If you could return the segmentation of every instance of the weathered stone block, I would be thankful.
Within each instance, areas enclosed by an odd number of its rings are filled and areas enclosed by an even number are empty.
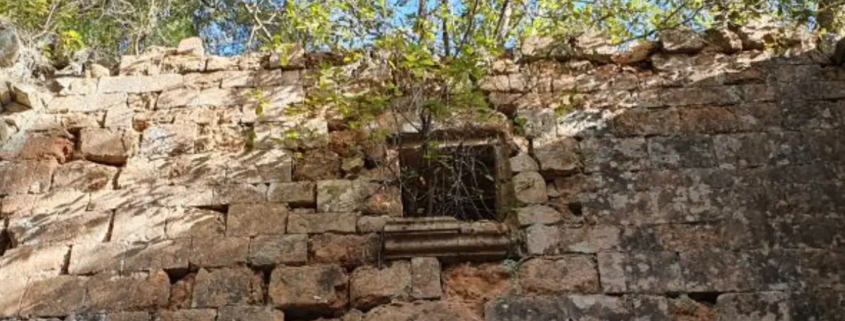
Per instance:
[[[691,252],[681,252],[680,257],[681,268],[683,275],[685,290],[691,292],[727,292],[748,291],[754,289],[754,272],[751,268],[751,256],[747,253],[737,253],[728,251],[712,250],[702,250]]]
[[[310,150],[303,153],[301,158],[297,158],[296,164],[293,175],[295,181],[331,180],[341,176],[342,158],[336,153],[331,151],[319,149],[320,150]]]
[[[683,285],[678,253],[672,252],[633,252],[631,253],[599,253],[599,264],[603,289],[607,292],[662,293],[683,291]]]
[[[181,40],[178,44],[176,52],[180,55],[189,55],[204,56],[205,52],[204,46],[202,38],[198,37],[189,37]]]
[[[517,173],[529,171],[539,171],[540,169],[538,164],[531,156],[526,153],[521,153],[516,156],[510,158],[509,162],[512,173]]]
[[[223,238],[215,237],[206,238],[198,237],[193,237],[192,242],[190,260],[191,265],[195,266],[208,268],[234,266],[240,263],[246,263],[249,251],[250,238],[244,237],[227,237]]]
[[[117,174],[118,168],[82,161],[76,161],[62,165],[57,169],[53,179],[53,189],[70,189],[88,192],[104,189],[111,189],[114,178]]]
[[[7,320],[18,321],[21,300],[26,292],[28,278],[17,275],[14,277],[4,278],[3,272],[0,272],[0,282],[2,282],[3,286],[4,295],[0,296],[0,318],[9,318]]]
[[[582,293],[597,293],[599,288],[599,278],[595,261],[591,257],[584,255],[568,255],[556,260],[540,259],[540,258],[527,261],[520,266],[518,282],[522,289],[528,293],[537,294]]]
[[[14,216],[9,219],[8,230],[13,233],[17,244],[26,245],[49,244],[60,244],[69,245],[87,243],[95,243],[105,241],[108,233],[111,216],[111,212],[94,212],[79,211],[71,213],[55,214],[37,214],[29,216]]]
[[[361,216],[358,220],[357,225],[357,229],[359,233],[368,233],[381,232],[384,228],[387,223],[391,220],[391,216],[381,215],[383,216]]]
[[[184,124],[173,124],[171,125],[157,125],[146,129],[143,133],[139,153],[143,155],[150,156],[165,155],[172,156],[194,152],[194,142],[197,133],[197,129],[196,125]]]
[[[355,233],[358,215],[355,213],[301,213],[293,212],[288,215],[288,221],[287,232],[291,234],[310,234],[330,232],[347,233]]]
[[[290,149],[309,148],[318,148],[327,146],[330,140],[328,129],[328,124],[326,120],[316,118],[284,122],[278,122],[285,119],[280,107],[269,112],[265,111],[257,120],[258,122],[255,126],[255,147],[262,150],[284,148]],[[245,108],[244,114],[249,116],[252,111]]]
[[[326,181],[321,181],[317,182],[317,207],[319,211],[326,212],[343,212],[354,211],[360,208],[363,200],[359,193],[354,187],[353,181],[345,180],[330,180]]]
[[[219,314],[218,321],[285,321],[284,313],[282,311],[268,307],[246,306],[228,306],[219,308]]]
[[[126,311],[122,312],[109,313],[106,316],[107,321],[150,321],[151,319],[150,314],[145,311]]]
[[[272,273],[269,288],[269,296],[274,306],[279,308],[303,311],[321,311],[340,310],[344,308],[348,301],[348,278],[342,267],[331,265],[322,266],[294,267],[277,267]]]
[[[225,268],[209,271],[201,268],[197,275],[192,302],[192,308],[210,308],[237,305],[257,305],[263,303],[263,280],[261,275],[252,271],[247,268]]]
[[[100,273],[90,278],[87,283],[87,294],[86,303],[88,311],[117,311],[153,309],[163,307],[167,304],[170,293],[170,282],[166,272],[159,270],[154,270],[147,273],[135,273],[123,276],[107,273]]]
[[[229,207],[227,221],[227,236],[253,236],[271,234],[283,234],[286,229],[288,210],[285,206],[274,204],[236,204]]]
[[[252,238],[249,248],[248,262],[255,266],[271,266],[283,264],[288,265],[298,265],[306,263],[308,256],[308,239],[307,235],[299,234],[291,235],[263,235]]]
[[[81,131],[80,136],[80,150],[85,158],[91,161],[112,165],[116,165],[121,166],[125,164],[128,158],[134,154],[138,141],[138,136],[134,131],[126,129],[120,129],[116,130],[108,129],[100,129],[86,128]]]
[[[229,164],[226,175],[227,179],[250,184],[267,183],[290,182],[292,173],[292,156],[283,150],[259,150],[235,156]]]
[[[268,190],[268,201],[276,203],[283,203],[295,206],[316,206],[316,184],[313,182],[293,182],[289,183],[271,183]]]
[[[789,294],[782,292],[763,292],[759,293],[732,293],[720,295],[717,300],[716,307],[718,311],[720,320],[792,320],[792,303],[791,305]]]
[[[46,160],[51,158],[55,159],[60,163],[64,163],[73,157],[73,142],[66,138],[59,136],[35,134],[29,134],[25,143],[18,156],[19,159],[28,160]]]
[[[411,259],[412,287],[411,292],[411,296],[416,299],[439,299],[443,294],[440,277],[441,267],[439,260],[434,257],[416,257]]]
[[[0,256],[0,264],[3,268],[0,271],[0,280],[15,278],[26,280],[27,276],[55,276],[59,275],[71,248],[63,245],[40,245],[38,246],[21,246],[7,250],[3,256]],[[0,306],[0,311],[6,307]]]
[[[696,53],[702,50],[706,44],[704,40],[697,32],[692,30],[679,28],[680,29],[668,29],[659,32],[659,39],[662,44],[663,50],[669,53]]]
[[[583,156],[584,171],[588,173],[602,171],[637,171],[646,169],[650,167],[648,157],[646,140],[642,138],[618,139],[612,139],[588,138],[581,142],[580,146]]]
[[[576,171],[581,165],[579,157],[579,151],[578,142],[572,138],[564,138],[556,141],[547,143],[539,146],[535,146],[534,155],[539,163],[541,170],[546,171],[565,173],[570,173]]]
[[[663,168],[698,168],[713,167],[717,165],[714,153],[713,140],[707,136],[688,136],[686,137],[655,137],[648,139],[648,150],[651,163],[654,167]]]
[[[78,275],[93,274],[103,272],[107,272],[117,273],[121,271],[123,263],[124,256],[128,249],[128,245],[119,243],[87,243],[74,246],[71,252],[68,268],[68,273]]]
[[[559,251],[557,247],[560,241],[561,233],[560,228],[555,226],[549,226],[538,224],[530,226],[526,229],[526,247],[529,254],[534,255],[554,254]]]
[[[393,301],[404,301],[409,299],[412,285],[411,269],[409,261],[395,261],[390,266],[379,269],[368,266],[357,268],[352,274],[350,278],[350,294],[351,304],[355,307],[361,309],[368,309],[375,306],[392,302]]]
[[[531,205],[531,206],[520,208],[516,210],[517,218],[519,225],[524,227],[535,224],[555,224],[563,220],[563,215],[553,208],[542,205]]]
[[[587,320],[591,319],[604,320],[630,320],[632,316],[631,309],[624,298],[598,295],[570,295],[561,297],[509,298],[490,301],[486,306],[485,313],[487,320],[492,321],[545,320]]]
[[[188,269],[189,259],[191,252],[191,239],[187,238],[182,238],[171,240],[158,240],[147,243],[133,243],[124,255],[123,270],[125,272],[149,271],[160,269],[167,271],[184,271]]]
[[[213,309],[191,309],[189,310],[163,310],[159,311],[155,321],[216,321],[219,313]]]
[[[165,222],[175,214],[172,209],[161,207],[149,206],[145,207],[118,209],[115,213],[111,239],[114,241],[126,241],[131,242],[140,241],[144,242],[165,238]]]
[[[61,316],[83,311],[86,297],[85,286],[87,279],[82,277],[63,275],[59,276],[30,280],[27,290],[20,303],[20,315],[30,317]]]
[[[107,110],[111,110],[117,108],[125,107],[127,102],[127,95],[124,93],[115,93],[109,94],[97,93],[92,95],[78,96],[71,96],[57,97],[51,101],[47,106],[47,110],[54,113],[60,113],[73,112],[88,113]]]
[[[237,204],[266,203],[267,186],[264,184],[226,184],[226,185],[213,186],[213,192],[215,203],[223,205],[228,204]]]
[[[302,84],[301,74],[299,70],[292,70],[284,71],[276,69],[277,70],[259,70],[256,75],[255,81],[256,81],[255,85],[260,87],[275,86],[301,86]]]
[[[713,137],[715,153],[716,157],[720,164],[734,166],[738,168],[755,167],[772,163],[771,154],[776,147],[772,145],[777,143],[764,133],[748,133],[746,134],[718,135]]]
[[[225,230],[224,218],[223,214],[215,211],[195,208],[185,208],[183,212],[179,211],[173,213],[168,219],[166,225],[166,229],[168,238],[192,237],[205,238],[209,238],[222,237]]]
[[[183,87],[183,77],[178,74],[163,74],[154,76],[135,76],[107,77],[100,80],[99,85],[99,92],[104,93],[140,93],[157,92]]]
[[[379,244],[378,239],[375,234],[363,235],[340,235],[328,233],[310,237],[309,249],[311,260],[318,263],[332,263],[339,264],[345,267],[354,267],[371,263],[377,259]]]
[[[708,105],[718,105],[716,106],[736,104],[742,102],[742,93],[740,88],[732,86],[717,86],[713,87],[697,87],[671,88],[663,89],[659,94],[659,99],[663,106],[685,106]]]
[[[516,199],[520,202],[527,204],[533,204],[546,202],[548,199],[546,184],[544,178],[538,172],[524,172],[518,174],[513,177],[513,184],[516,194]]]
[[[53,160],[46,160],[44,161],[36,161],[10,162],[0,161],[0,195],[24,194],[29,193],[42,193],[47,192],[50,188],[53,174],[58,164]]]

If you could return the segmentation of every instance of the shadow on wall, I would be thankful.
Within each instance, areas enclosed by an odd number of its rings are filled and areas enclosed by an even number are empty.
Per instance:
[[[807,55],[784,57],[747,50],[729,56],[717,53],[652,55],[650,66],[629,67],[564,64],[571,72],[522,76],[549,83],[550,91],[538,85],[531,90],[513,90],[514,81],[490,96],[509,115],[525,121],[521,129],[528,140],[524,150],[540,167],[516,172],[517,197],[522,203],[547,206],[562,214],[559,220],[522,223],[526,256],[588,255],[602,269],[614,267],[603,259],[612,254],[624,266],[637,266],[634,253],[662,252],[641,265],[660,266],[650,271],[621,272],[619,281],[602,275],[601,289],[586,293],[629,293],[688,294],[781,291],[792,295],[792,316],[829,315],[824,289],[835,295],[845,290],[837,266],[845,261],[840,254],[845,230],[845,198],[840,181],[845,177],[845,68],[818,65]],[[51,180],[53,189],[45,194],[10,195],[3,198],[4,231],[0,236],[0,316],[64,316],[69,311],[151,310],[157,308],[215,308],[231,303],[214,301],[232,299],[243,305],[276,304],[264,296],[274,266],[313,264],[313,236],[279,244],[282,261],[264,262],[253,252],[264,233],[240,232],[238,223],[264,231],[291,232],[293,212],[317,213],[313,185],[304,193],[308,209],[286,210],[248,223],[231,214],[235,203],[268,203],[270,183],[291,181],[290,160],[276,150],[222,158],[207,154],[174,156],[166,161],[144,158],[141,167],[131,160],[118,171],[104,164],[79,165],[84,175],[59,180],[58,170]],[[248,277],[232,277],[235,286],[244,288],[239,298],[200,297],[180,280],[197,270],[247,266]],[[518,299],[512,312],[503,311],[499,302],[488,305],[486,316],[490,321],[539,305],[551,313],[562,307]],[[270,179],[244,180],[258,172],[272,172],[281,156],[288,173]],[[354,221],[351,231],[327,221],[319,223],[321,232],[356,233]],[[365,260],[344,266],[350,269],[370,262]],[[161,281],[161,271],[168,272],[169,280]],[[346,284],[336,288],[345,297]],[[548,290],[528,287],[528,293]],[[297,306],[282,309],[297,313]],[[106,183],[91,185],[92,178]]]

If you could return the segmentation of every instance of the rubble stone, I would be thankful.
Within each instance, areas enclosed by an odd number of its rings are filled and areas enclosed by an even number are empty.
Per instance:
[[[395,261],[388,267],[380,269],[369,267],[362,267],[355,270],[350,277],[350,295],[351,303],[354,307],[365,310],[378,305],[389,303],[393,301],[403,301],[409,299],[412,285],[411,268],[410,262],[406,261]]]
[[[416,299],[439,299],[442,295],[441,281],[440,278],[441,266],[439,260],[433,257],[416,257],[411,259],[412,287],[411,292],[411,296]]]

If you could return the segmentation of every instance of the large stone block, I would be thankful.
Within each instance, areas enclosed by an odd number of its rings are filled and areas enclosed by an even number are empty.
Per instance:
[[[389,303],[393,301],[404,301],[410,299],[410,294],[412,285],[411,269],[410,262],[406,261],[394,261],[390,266],[379,269],[368,266],[357,268],[352,274],[350,278],[350,295],[351,303],[354,307],[365,310],[379,305]]]
[[[212,187],[215,203],[220,205],[233,204],[257,204],[266,203],[267,185],[265,184],[225,184]]]
[[[595,295],[569,295],[567,296],[560,296],[525,298],[508,298],[490,301],[486,306],[485,313],[487,321],[517,321],[540,320],[628,320],[632,319],[631,307],[627,304],[625,299],[618,297]]]
[[[35,193],[42,193],[47,192],[50,188],[53,174],[58,164],[53,160],[46,160],[44,161],[34,161],[12,162],[0,161],[0,195],[5,195]]]
[[[610,139],[588,138],[581,142],[580,147],[583,155],[584,171],[588,173],[602,171],[638,171],[650,168],[647,150],[646,140],[642,138],[616,139]]]
[[[183,77],[178,74],[163,74],[154,76],[134,76],[112,77],[106,77],[101,79],[99,85],[99,92],[104,93],[140,93],[157,92],[183,87]]]
[[[541,205],[531,205],[531,206],[520,208],[516,210],[516,214],[519,225],[524,227],[536,224],[555,224],[563,220],[563,215],[552,207]]]
[[[38,317],[61,316],[83,311],[85,307],[86,290],[85,286],[87,279],[82,277],[65,275],[31,280],[28,285],[27,290],[20,303],[20,315],[28,317]]]
[[[530,204],[543,203],[547,201],[548,199],[546,184],[543,176],[536,172],[524,172],[518,174],[513,177],[513,184],[515,191],[516,198],[520,203]]]
[[[718,162],[723,165],[730,165],[737,168],[756,167],[770,164],[774,161],[771,156],[776,147],[776,141],[764,133],[748,133],[746,134],[737,134],[717,135],[713,137],[715,153]]]
[[[53,179],[53,189],[72,189],[87,192],[105,189],[111,189],[114,179],[118,172],[117,168],[84,161],[76,161],[62,165],[57,169]]]
[[[190,310],[161,310],[156,317],[155,321],[216,321],[219,313],[213,309],[192,309]]]
[[[782,292],[762,292],[758,293],[732,293],[720,295],[717,300],[716,307],[718,311],[720,320],[792,320],[793,313],[791,304],[789,294]]]
[[[236,204],[229,207],[227,219],[227,229],[226,231],[228,236],[252,236],[272,234],[283,234],[286,229],[288,210],[285,206],[276,204]]]
[[[246,263],[249,250],[250,239],[246,237],[227,237],[223,238],[217,237],[193,237],[192,242],[190,260],[191,266],[209,268],[233,266],[240,264]]]
[[[88,160],[105,164],[122,166],[126,163],[127,159],[133,155],[137,147],[138,141],[138,135],[134,131],[127,129],[120,129],[116,130],[110,129],[100,129],[86,128],[81,131],[80,136],[80,150],[85,158]]]
[[[312,236],[310,239],[309,249],[311,260],[318,263],[330,263],[339,264],[345,267],[354,267],[369,264],[377,260],[379,245],[378,239],[375,234],[363,235],[341,235],[328,233]]]
[[[125,107],[127,105],[128,97],[126,93],[113,93],[109,94],[99,93],[91,95],[80,95],[57,97],[50,102],[47,106],[48,111],[54,113],[64,113],[71,112],[88,113],[111,110],[117,108]]]
[[[441,265],[439,260],[434,257],[416,257],[411,259],[412,287],[411,292],[411,296],[416,299],[439,299],[443,293],[440,276],[441,272]]]
[[[150,206],[145,207],[129,208],[122,208],[115,211],[114,221],[111,236],[112,241],[123,241],[132,242],[139,241],[143,242],[156,240],[165,238],[165,226],[168,219],[174,216],[174,210],[162,207]]]
[[[323,266],[293,267],[278,267],[272,272],[269,288],[269,296],[274,306],[286,310],[327,312],[333,310],[342,310],[348,302],[348,278],[344,270],[338,266],[330,265]]]
[[[37,246],[24,246],[8,249],[0,259],[0,280],[12,278],[18,278],[24,281],[30,276],[56,276],[60,274],[65,262],[66,258],[70,251],[69,247],[62,245],[41,245]],[[0,307],[1,312],[3,307]]]
[[[268,190],[268,201],[275,203],[283,203],[295,206],[316,206],[316,184],[313,182],[293,182],[289,183],[271,183]]]
[[[223,236],[225,229],[225,217],[222,213],[211,210],[201,209],[189,207],[181,211],[174,212],[168,219],[166,224],[167,238],[193,237],[204,238],[214,238]]]
[[[687,136],[685,137],[656,137],[648,139],[648,150],[651,163],[658,168],[703,168],[717,166],[712,139],[708,136]]]
[[[226,176],[228,180],[251,184],[290,182],[292,174],[292,158],[290,154],[282,150],[258,150],[234,156],[227,169]]]
[[[626,109],[611,120],[610,131],[616,135],[624,137],[631,136],[658,135],[667,135],[673,133],[677,133],[681,127],[681,121],[678,110],[673,108],[663,109],[642,108]]]
[[[68,270],[69,274],[81,275],[94,274],[102,272],[109,273],[119,273],[122,269],[124,257],[129,248],[128,244],[113,243],[88,243],[74,246],[71,253],[69,261]]]
[[[194,143],[197,133],[197,129],[196,125],[186,124],[174,124],[170,125],[158,125],[147,128],[143,133],[139,153],[148,156],[158,156],[162,155],[171,156],[193,153],[195,149]]]
[[[3,272],[0,272],[0,283],[2,283],[4,295],[0,296],[0,318],[9,318],[5,320],[18,320],[21,300],[26,292],[28,278],[17,275],[9,278],[4,278]]]
[[[189,266],[189,260],[191,248],[191,239],[187,238],[181,238],[173,240],[158,240],[147,243],[133,243],[124,255],[124,260],[122,270],[126,272],[148,271],[160,269],[167,271],[186,271]]]
[[[14,216],[9,219],[8,230],[13,233],[16,243],[22,245],[53,244],[62,244],[67,245],[102,242],[106,240],[112,215],[108,212],[98,212],[78,211],[73,213],[57,214],[37,214],[29,216]]]
[[[269,307],[247,306],[227,306],[219,309],[219,316],[216,321],[284,321],[285,317],[283,312]]]
[[[23,146],[18,155],[18,159],[29,160],[40,160],[55,159],[60,163],[64,163],[73,157],[73,142],[65,137],[51,135],[29,134],[26,141]]]
[[[201,269],[197,275],[192,302],[192,308],[211,308],[238,305],[260,305],[263,301],[263,280],[261,275],[246,268],[226,268],[212,271]]]
[[[298,265],[306,263],[308,259],[308,235],[298,234],[290,235],[263,235],[255,237],[251,240],[249,248],[248,262],[255,266],[273,266],[282,264],[289,265]]]
[[[342,180],[317,181],[317,207],[319,211],[326,212],[345,212],[354,211],[362,208],[364,200],[368,193],[365,190],[366,186],[356,181]]]
[[[160,270],[153,270],[147,273],[135,273],[123,276],[107,273],[100,273],[90,278],[87,283],[87,293],[86,302],[87,310],[92,312],[101,311],[120,311],[153,309],[166,306],[170,295],[170,282],[167,274]]]
[[[539,258],[527,261],[520,266],[518,282],[524,292],[535,294],[587,293],[597,293],[599,286],[599,277],[596,264],[591,257],[584,255],[569,255],[555,260],[543,259]]]
[[[293,234],[310,234],[330,232],[347,233],[356,233],[357,213],[305,213],[293,212],[288,215],[288,221],[287,232]]]
[[[602,286],[605,292],[618,293],[623,292],[646,293],[675,293],[683,290],[683,283],[678,253],[672,252],[648,252],[614,253],[598,253],[599,268],[601,276]]]
[[[295,181],[330,180],[341,176],[342,164],[342,158],[336,153],[328,150],[320,149],[309,150],[302,154],[301,158],[297,158],[293,176]]]
[[[562,138],[551,142],[544,142],[539,145],[535,145],[534,155],[538,162],[542,171],[546,171],[564,173],[570,173],[578,170],[581,166],[581,162],[579,156],[579,144],[574,138]]]

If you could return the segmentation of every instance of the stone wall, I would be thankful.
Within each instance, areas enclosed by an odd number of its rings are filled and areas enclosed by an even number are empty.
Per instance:
[[[385,225],[403,221],[400,192],[382,167],[365,166],[349,149],[351,132],[331,125],[331,117],[289,117],[285,108],[305,99],[308,91],[308,56],[301,53],[223,57],[205,56],[200,42],[185,41],[176,49],[157,49],[140,56],[123,57],[118,76],[58,78],[49,90],[20,84],[0,87],[4,113],[0,129],[0,219],[0,320],[311,320],[322,317],[345,320],[840,320],[845,297],[843,242],[845,238],[845,157],[845,70],[819,63],[820,54],[800,35],[791,35],[792,46],[775,54],[756,45],[772,34],[740,31],[706,35],[665,33],[661,43],[638,46],[625,53],[570,54],[531,49],[518,62],[499,60],[481,83],[494,107],[515,125],[504,128],[513,150],[509,160],[516,207],[503,222],[454,222],[453,229],[466,238],[506,232],[514,248],[506,259],[475,260],[422,256],[387,261],[382,255]],[[307,129],[309,135],[293,142],[275,142],[290,128]]]

